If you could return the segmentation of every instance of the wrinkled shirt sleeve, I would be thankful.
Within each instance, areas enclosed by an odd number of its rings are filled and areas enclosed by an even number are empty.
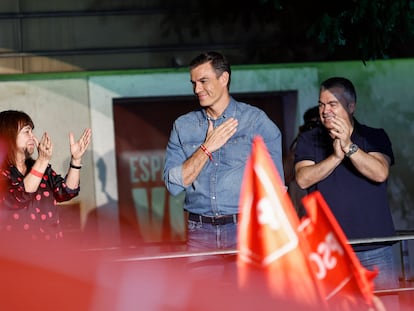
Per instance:
[[[80,186],[74,189],[70,189],[66,184],[66,175],[63,179],[61,175],[57,174],[54,170],[50,169],[49,175],[52,180],[53,189],[53,193],[55,198],[57,202],[61,202],[68,201],[75,197],[79,194],[80,188]]]
[[[280,130],[270,118],[262,111],[259,115],[259,117],[256,123],[258,127],[256,131],[260,135],[261,135],[265,143],[271,157],[280,176],[283,185],[285,183],[284,178],[283,160],[282,151],[282,136]]]
[[[187,158],[181,146],[178,132],[176,123],[175,121],[173,128],[171,132],[169,141],[166,148],[166,154],[163,175],[164,181],[167,188],[169,192],[173,195],[177,195],[185,189],[183,182],[182,173],[182,167],[184,162]]]

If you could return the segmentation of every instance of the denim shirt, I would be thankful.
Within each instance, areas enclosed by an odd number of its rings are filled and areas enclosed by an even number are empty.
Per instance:
[[[190,212],[205,215],[213,216],[234,214],[238,213],[240,190],[246,163],[251,151],[252,143],[255,136],[260,135],[263,139],[284,184],[284,178],[282,160],[281,131],[268,117],[265,112],[253,106],[243,103],[237,102],[232,97],[228,106],[220,118],[213,120],[213,126],[217,127],[227,119],[232,117],[238,120],[237,132],[230,138],[224,146],[212,153],[213,161],[208,161],[195,181],[186,188],[183,183],[182,172],[183,163],[198,149],[205,139],[208,127],[208,118],[204,109],[193,111],[179,117],[174,123],[166,150],[166,155],[163,176],[166,187],[173,196],[185,191],[184,209]]]

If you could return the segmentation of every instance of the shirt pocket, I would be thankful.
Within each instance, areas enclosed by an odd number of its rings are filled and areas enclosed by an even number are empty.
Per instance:
[[[252,144],[251,140],[248,136],[244,135],[234,137],[230,138],[227,142],[222,148],[222,156],[221,161],[226,164],[233,166],[234,165],[244,165],[248,159],[251,149]]]

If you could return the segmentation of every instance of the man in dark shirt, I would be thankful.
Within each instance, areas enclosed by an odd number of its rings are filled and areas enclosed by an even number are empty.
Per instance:
[[[395,235],[395,231],[391,213],[389,208],[387,194],[387,181],[389,174],[389,167],[395,162],[390,141],[384,129],[377,129],[360,124],[353,116],[356,108],[356,93],[352,82],[347,79],[339,77],[334,77],[323,82],[320,87],[319,104],[320,121],[322,125],[311,130],[303,133],[298,138],[295,157],[295,165],[296,181],[301,188],[306,189],[310,192],[317,190],[321,192],[342,228],[349,239],[359,239],[379,237],[387,237]],[[392,246],[384,244],[355,245],[354,249],[361,262],[366,268],[373,270],[374,266],[378,267],[379,273],[375,280],[376,289],[381,288],[399,287],[398,276],[394,266]]]

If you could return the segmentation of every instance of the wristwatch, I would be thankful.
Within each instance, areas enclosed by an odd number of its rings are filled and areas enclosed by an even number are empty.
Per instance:
[[[352,143],[349,148],[349,150],[346,154],[345,153],[346,157],[350,157],[353,154],[359,149],[358,145],[357,145],[353,143]]]

